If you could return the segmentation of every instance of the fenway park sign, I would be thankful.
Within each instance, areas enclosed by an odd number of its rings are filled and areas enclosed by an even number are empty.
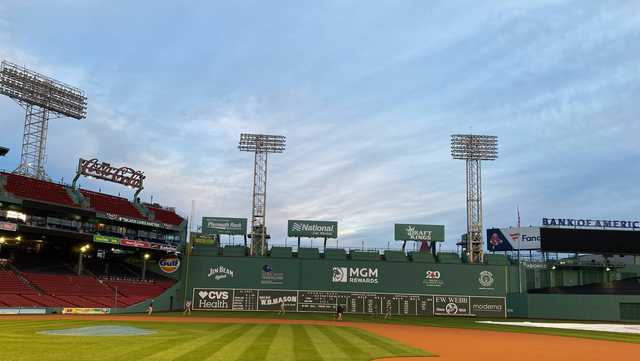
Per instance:
[[[542,225],[548,227],[555,227],[588,228],[604,228],[627,229],[635,230],[636,229],[640,229],[640,221],[634,220],[610,220],[588,219],[557,218],[556,218],[542,218]]]

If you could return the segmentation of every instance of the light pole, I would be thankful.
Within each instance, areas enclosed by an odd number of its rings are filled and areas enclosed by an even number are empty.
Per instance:
[[[279,135],[249,134],[242,133],[240,137],[239,148],[242,151],[255,153],[254,160],[253,189],[252,214],[251,241],[250,255],[254,255],[258,253],[262,255],[266,255],[267,246],[266,241],[267,236],[266,223],[266,197],[267,175],[267,157],[268,153],[284,153],[286,142],[286,137]]]
[[[0,237],[0,255],[2,250],[2,245],[6,242],[4,237]]]
[[[90,245],[88,243],[80,248],[78,263],[78,275],[79,277],[82,273],[83,267],[83,261],[84,253],[90,249]]]
[[[467,240],[466,249],[469,263],[483,263],[482,208],[481,171],[481,160],[490,161],[497,159],[498,155],[497,147],[498,141],[496,136],[464,134],[455,134],[451,136],[451,153],[453,158],[466,161],[467,217]]]
[[[146,253],[145,253],[143,257],[143,263],[142,276],[142,280],[146,280],[146,267],[147,261],[150,257],[150,254]]]

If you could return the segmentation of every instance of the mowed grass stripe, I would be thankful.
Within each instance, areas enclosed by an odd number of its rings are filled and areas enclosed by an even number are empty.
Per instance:
[[[280,325],[276,334],[274,342],[272,342],[267,354],[266,361],[281,361],[286,359],[294,354],[294,340],[293,327],[290,325]]]
[[[216,329],[209,332],[198,333],[198,337],[192,338],[188,341],[179,344],[171,348],[158,352],[147,357],[141,360],[158,361],[165,361],[174,360],[196,348],[200,347],[211,342],[217,338],[223,337],[228,334],[241,327],[239,324],[234,325],[232,324],[219,324]]]
[[[292,328],[294,339],[294,350],[295,360],[319,360],[323,359],[319,351],[315,346],[310,336],[307,331],[310,328],[315,326],[311,326],[295,325],[297,326],[292,326]]]
[[[105,354],[105,359],[124,360],[139,360],[152,354],[164,352],[166,350],[174,347],[189,340],[189,333],[179,336],[160,337],[154,336],[136,336],[135,341],[127,344],[130,349],[122,353],[117,352],[117,349]]]
[[[206,359],[210,355],[234,340],[242,338],[244,334],[256,325],[245,324],[220,337],[213,339],[208,343],[194,349],[182,355],[181,359],[197,361]]]
[[[262,324],[260,325],[254,325],[240,337],[235,338],[205,359],[207,361],[219,361],[236,360],[238,361],[243,360],[239,358],[240,355],[245,354],[245,351],[250,350],[256,340],[264,331],[264,330],[275,326]],[[258,360],[252,357],[247,360]]]
[[[319,331],[318,326],[311,326],[305,327],[310,337],[311,341],[317,350],[320,350],[321,357],[325,360],[329,361],[338,360],[347,360],[351,357],[341,349],[335,345],[334,346],[334,341],[329,338],[323,333]]]
[[[370,355],[393,355],[393,352],[388,351],[382,347],[380,345],[374,337],[368,340],[362,338],[356,333],[356,329],[349,327],[341,327],[339,328],[335,328],[335,332],[340,335],[347,339],[356,347],[366,352]]]
[[[269,351],[280,328],[280,325],[269,325],[258,335],[256,339],[238,358],[240,360],[265,360]]]
[[[411,347],[398,342],[393,341],[388,339],[384,337],[375,335],[361,329],[355,328],[350,328],[349,331],[356,336],[368,343],[373,344],[383,349],[392,354],[403,355],[408,355],[419,354],[421,351]]]
[[[367,360],[371,358],[371,354],[357,345],[352,341],[350,337],[346,337],[336,331],[343,327],[318,326],[318,330],[331,340],[332,340],[334,345],[336,346],[352,358],[357,359]]]

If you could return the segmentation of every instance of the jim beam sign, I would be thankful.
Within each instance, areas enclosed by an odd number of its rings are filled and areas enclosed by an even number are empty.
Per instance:
[[[338,223],[334,221],[322,221],[300,220],[288,220],[288,237],[326,238],[337,238],[338,227]]]
[[[403,241],[407,241],[411,240],[416,241],[427,241],[444,242],[445,238],[445,232],[444,225],[407,224],[395,224],[395,240]]]

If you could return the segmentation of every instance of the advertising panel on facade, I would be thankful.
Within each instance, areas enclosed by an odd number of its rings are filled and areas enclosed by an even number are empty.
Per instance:
[[[247,218],[212,217],[202,217],[202,234],[216,234],[239,235],[246,235],[247,231]]]
[[[445,229],[444,225],[435,225],[413,224],[395,224],[395,240],[406,241],[410,240],[417,241],[427,241],[444,242],[445,238]]]
[[[338,238],[338,223],[334,221],[323,221],[301,220],[288,220],[288,237],[297,237],[320,238]]]
[[[493,228],[487,229],[487,249],[491,251],[533,250],[537,250],[540,249],[540,227],[517,227],[515,228]]]

